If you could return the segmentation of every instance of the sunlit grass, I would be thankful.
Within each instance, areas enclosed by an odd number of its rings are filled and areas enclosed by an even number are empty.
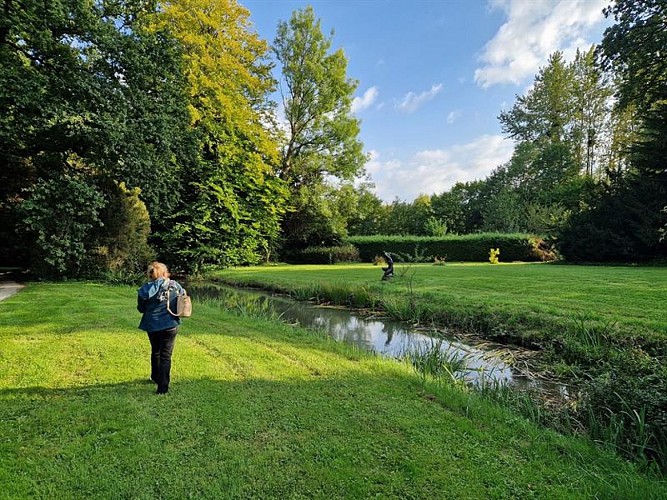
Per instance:
[[[213,303],[195,303],[195,315],[185,322],[175,344],[172,390],[167,397],[156,396],[149,381],[148,340],[138,328],[134,289],[87,284],[34,284],[0,305],[0,498],[366,498],[370,497],[397,498],[663,498],[667,493],[665,485],[583,439],[560,436],[464,389],[422,381],[409,365],[362,353],[307,331],[250,316],[249,311],[231,315]]]
[[[425,300],[435,312],[455,314],[481,312],[496,315],[496,320],[507,327],[537,335],[562,332],[564,328],[576,328],[576,320],[582,318],[593,327],[614,324],[614,332],[636,335],[645,335],[667,339],[667,267],[570,266],[543,264],[501,264],[469,263],[463,264],[449,263],[443,267],[426,264],[396,264],[396,279],[381,282],[382,270],[371,264],[352,264],[329,266],[269,266],[230,269],[216,272],[213,276],[236,283],[261,284],[290,291],[305,286],[343,284],[349,289],[362,287],[376,297],[405,299],[409,294]]]
[[[478,334],[491,340],[516,344],[541,351],[541,356],[532,358],[540,371],[566,378],[583,392],[584,397],[556,420],[556,428],[586,428],[596,440],[606,440],[605,445],[642,463],[647,461],[667,472],[667,448],[664,444],[664,404],[667,388],[663,381],[667,378],[667,268],[651,266],[575,266],[540,264],[448,264],[444,266],[424,264],[398,264],[395,279],[381,282],[381,268],[365,264],[326,266],[279,266],[224,270],[214,273],[214,277],[236,284],[251,284],[287,292],[298,298],[309,298],[356,306],[343,298],[363,289],[367,302],[360,306],[380,309],[393,318],[413,323],[441,325]]]

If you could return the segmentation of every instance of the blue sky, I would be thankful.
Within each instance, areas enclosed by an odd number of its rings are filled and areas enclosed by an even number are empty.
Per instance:
[[[370,159],[365,168],[375,185],[375,193],[387,203],[397,198],[410,202],[420,194],[442,193],[458,182],[485,178],[494,168],[506,162],[511,157],[513,142],[503,137],[497,117],[501,111],[512,106],[516,95],[523,95],[530,86],[536,73],[553,51],[562,50],[568,60],[572,59],[577,48],[587,49],[599,41],[609,22],[601,13],[609,0],[239,0],[251,13],[251,21],[260,37],[270,42],[274,39],[278,22],[288,20],[294,10],[312,5],[325,33],[334,30],[332,49],[343,48],[348,59],[348,76],[359,81],[353,107],[355,115],[361,120],[360,138]]]

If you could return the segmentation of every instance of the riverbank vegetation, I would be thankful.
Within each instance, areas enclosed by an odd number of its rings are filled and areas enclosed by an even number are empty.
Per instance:
[[[172,389],[167,397],[156,396],[148,378],[148,340],[136,327],[138,316],[133,314],[135,289],[84,283],[34,284],[0,304],[0,481],[2,498],[156,498],[364,498],[376,496],[400,498],[665,498],[665,483],[582,438],[567,437],[541,427],[463,388],[421,378],[406,364],[373,356],[309,331],[263,319],[235,315],[212,304],[196,303],[197,314],[183,323],[174,354]]]
[[[546,264],[448,264],[444,265],[400,264],[395,266],[395,279],[381,282],[382,270],[374,265],[351,264],[332,266],[270,266],[228,269],[212,273],[215,278],[230,284],[261,287],[289,294],[297,298],[379,310],[395,318],[415,323],[454,327],[496,341],[519,345],[539,351],[540,369],[554,376],[574,382],[583,392],[572,408],[564,409],[578,426],[588,429],[594,438],[613,446],[622,454],[644,460],[653,460],[663,468],[667,463],[667,363],[667,271],[664,267],[602,266],[570,266]]]

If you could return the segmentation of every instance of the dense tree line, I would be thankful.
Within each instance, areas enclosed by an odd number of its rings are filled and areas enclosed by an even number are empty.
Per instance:
[[[233,0],[5,0],[0,7],[0,225],[3,264],[25,265],[41,276],[81,276],[140,269],[148,258],[158,255],[180,271],[195,272],[208,264],[255,263],[271,257],[284,234],[303,232],[291,222],[325,191],[324,176],[351,179],[364,167],[357,120],[350,117],[350,104],[356,83],[346,77],[347,60],[341,51],[330,53],[331,41],[323,36],[311,8],[295,12],[290,22],[281,24],[274,48],[290,91],[284,103],[291,127],[286,133],[277,125],[275,105],[268,97],[276,88],[269,44],[252,32],[248,11]],[[327,221],[327,212],[315,207],[315,221]],[[297,63],[306,56],[312,58],[305,69]]]
[[[530,90],[517,98],[513,106],[499,115],[502,129],[516,144],[512,159],[497,167],[486,179],[457,184],[445,193],[419,197],[412,202],[397,201],[371,211],[365,223],[349,226],[355,234],[406,234],[439,235],[447,231],[461,234],[485,231],[524,231],[549,237],[569,260],[627,262],[667,257],[667,246],[664,235],[667,222],[667,65],[664,55],[667,50],[667,4],[659,0],[618,0],[604,12],[615,19],[615,24],[606,30],[601,45],[577,54],[573,62],[567,62],[560,51],[554,54],[536,76]]]
[[[550,237],[567,258],[575,260],[640,260],[667,256],[667,174],[665,168],[667,125],[667,8],[661,0],[617,0],[605,13],[616,21],[605,33],[602,43],[568,61],[558,51],[538,73],[531,88],[498,117],[503,130],[517,144],[512,158],[485,179],[457,184],[444,193],[385,204],[374,195],[369,181],[359,184],[365,160],[358,137],[360,122],[351,113],[351,101],[358,83],[347,76],[347,59],[341,50],[332,50],[333,34],[325,36],[311,7],[295,11],[289,21],[279,23],[272,45],[253,33],[248,11],[233,0],[5,0],[0,7],[0,211],[0,264],[24,265],[43,276],[76,276],[140,270],[146,260],[158,255],[180,271],[195,272],[207,265],[252,264],[311,246],[334,246],[348,235],[395,234],[434,235],[488,231],[524,231]],[[270,96],[278,89],[282,98],[280,118]]]

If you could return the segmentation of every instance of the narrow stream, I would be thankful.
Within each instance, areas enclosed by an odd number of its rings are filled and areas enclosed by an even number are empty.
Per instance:
[[[279,316],[281,321],[323,331],[338,341],[348,342],[358,347],[387,357],[402,358],[413,352],[424,352],[435,349],[442,351],[448,359],[462,359],[465,367],[456,373],[457,378],[476,385],[485,382],[511,385],[520,389],[536,389],[553,397],[568,398],[567,386],[527,376],[507,361],[511,357],[506,346],[483,342],[466,344],[455,338],[443,336],[442,332],[426,332],[412,328],[404,323],[386,318],[368,317],[354,311],[337,307],[320,306],[309,302],[295,300],[291,298],[262,291],[236,288],[212,283],[190,283],[187,288],[194,300],[211,299],[218,301],[222,307],[256,312],[261,311]]]

